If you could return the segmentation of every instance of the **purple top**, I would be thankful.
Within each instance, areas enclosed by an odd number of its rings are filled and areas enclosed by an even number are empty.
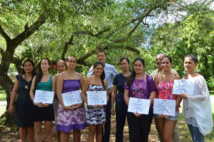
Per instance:
[[[131,87],[130,87],[126,85],[125,88],[126,89],[130,90],[129,91],[129,96],[132,97],[144,99],[149,99],[151,92],[155,91],[155,92],[157,91],[155,83],[153,79],[151,79],[153,78],[147,75],[146,80],[142,79],[135,79],[132,84]]]
[[[65,93],[71,91],[80,90],[81,85],[80,84],[80,80],[64,80],[63,83],[63,88],[62,93]]]

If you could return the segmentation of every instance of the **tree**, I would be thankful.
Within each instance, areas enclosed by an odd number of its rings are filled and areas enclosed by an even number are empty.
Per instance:
[[[77,60],[80,65],[88,66],[93,60],[92,56],[98,48],[102,48],[108,50],[116,52],[112,58],[111,57],[110,62],[118,58],[117,53],[123,53],[120,55],[132,55],[134,54],[126,51],[131,51],[135,53],[139,53],[138,47],[140,46],[143,41],[143,37],[144,19],[152,14],[154,10],[164,8],[168,6],[167,0],[144,0],[146,1],[132,0],[123,1],[105,0],[101,1],[97,0],[86,1],[82,0],[78,1],[74,0],[49,0],[45,1],[35,0],[26,0],[18,1],[11,0],[7,1],[0,1],[0,10],[1,14],[0,19],[0,34],[2,38],[0,41],[1,45],[0,50],[1,63],[0,64],[0,84],[7,94],[7,101],[9,102],[10,91],[13,84],[12,80],[8,75],[9,67],[13,63],[19,72],[22,60],[27,57],[33,58],[36,62],[43,57],[49,57],[54,60],[71,54],[77,57]]]

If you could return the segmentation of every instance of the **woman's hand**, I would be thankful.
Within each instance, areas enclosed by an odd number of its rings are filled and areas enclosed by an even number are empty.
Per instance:
[[[9,114],[10,113],[14,113],[15,112],[15,108],[14,105],[10,105],[8,109]]]
[[[183,99],[187,99],[189,97],[185,94],[180,94],[179,96],[183,98]]]
[[[140,117],[142,115],[138,113],[134,113],[134,114],[136,117]]]

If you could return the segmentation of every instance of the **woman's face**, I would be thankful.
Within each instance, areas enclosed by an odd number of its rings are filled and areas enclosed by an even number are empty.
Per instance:
[[[138,60],[134,62],[134,70],[136,74],[140,74],[144,72],[144,66],[141,61]]]
[[[47,72],[48,71],[50,66],[48,60],[47,59],[43,59],[41,62],[41,68],[42,72]]]
[[[103,66],[99,64],[100,65],[97,65],[94,69],[94,75],[99,76],[101,76],[104,70]]]
[[[33,64],[30,62],[28,61],[24,63],[23,68],[24,72],[27,73],[32,73],[33,71]]]
[[[190,72],[190,73],[194,72],[196,67],[196,63],[189,57],[185,57],[184,62],[184,68],[186,72]]]
[[[162,59],[161,64],[161,69],[164,71],[169,71],[171,68],[171,63],[169,59],[165,57],[165,58]]]
[[[128,71],[129,69],[129,65],[128,61],[124,59],[124,61],[123,59],[120,63],[120,69],[123,71]]]
[[[65,68],[65,64],[63,60],[61,60],[57,62],[57,71],[60,73],[64,71],[65,71],[66,67]]]
[[[68,57],[68,60],[66,61],[67,69],[74,70],[76,67],[76,59],[73,57]]]

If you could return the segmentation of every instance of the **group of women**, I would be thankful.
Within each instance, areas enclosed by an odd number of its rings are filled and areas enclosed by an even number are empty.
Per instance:
[[[57,131],[58,141],[63,142],[68,142],[70,133],[73,132],[73,142],[81,142],[81,130],[88,128],[88,141],[93,142],[95,141],[100,142],[104,141],[105,137],[103,137],[104,125],[106,119],[106,111],[105,106],[100,105],[96,106],[91,106],[87,105],[87,91],[108,91],[108,84],[105,78],[105,64],[101,62],[96,62],[93,66],[93,75],[86,77],[76,71],[77,62],[75,57],[71,56],[64,61],[60,59],[57,64],[58,74],[53,76],[49,73],[50,63],[48,59],[42,59],[39,65],[39,70],[35,75],[34,68],[34,63],[28,59],[23,62],[23,73],[17,76],[12,92],[9,108],[10,113],[16,111],[17,124],[19,127],[20,142],[25,142],[26,139],[31,142],[53,142],[53,128]],[[172,61],[170,57],[163,54],[156,61],[159,67],[154,74],[150,75],[146,73],[145,62],[142,58],[136,58],[131,65],[129,58],[121,58],[119,62],[119,67],[121,71],[114,77],[112,90],[108,97],[116,108],[116,142],[123,142],[123,129],[127,117],[129,132],[129,142],[148,142],[148,138],[152,121],[154,117],[159,135],[160,142],[173,142],[173,137],[181,101],[183,100],[184,104],[184,110],[185,118],[191,134],[193,142],[204,142],[204,136],[212,131],[213,124],[209,94],[206,82],[202,75],[196,72],[197,62],[197,58],[191,55],[185,56],[184,61],[185,74],[182,78],[189,80],[194,84],[194,95],[190,96],[186,94],[174,95],[172,92],[174,80],[181,79],[176,71],[172,69]],[[155,98],[174,100],[176,101],[176,116],[157,115],[153,114],[153,106],[151,105],[148,115],[143,115],[136,113],[127,112],[130,97],[142,99],[149,99],[152,103]],[[33,103],[36,90],[54,91],[56,97],[53,104],[37,104]],[[81,90],[81,97],[84,103],[70,106],[64,106],[62,94],[67,92]],[[42,129],[44,124],[44,131]]]

